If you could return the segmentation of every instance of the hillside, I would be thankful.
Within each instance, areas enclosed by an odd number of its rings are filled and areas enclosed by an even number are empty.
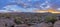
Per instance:
[[[3,27],[4,25],[6,26],[7,25],[7,27],[10,27],[11,26],[11,27],[17,27],[18,25],[19,27],[22,26],[23,27],[23,26],[28,26],[29,27],[29,26],[32,26],[36,24],[36,25],[41,23],[44,22],[48,24],[49,23],[50,24],[51,21],[52,24],[54,24],[55,21],[60,20],[60,14],[52,14],[52,13],[31,13],[31,12],[21,12],[19,13],[19,12],[13,12],[13,13],[0,13],[0,22],[1,24],[0,24],[1,27]],[[2,23],[3,21],[4,23]],[[2,24],[4,24],[3,26]],[[2,26],[1,25],[2,25]],[[39,27],[40,27],[40,26]]]

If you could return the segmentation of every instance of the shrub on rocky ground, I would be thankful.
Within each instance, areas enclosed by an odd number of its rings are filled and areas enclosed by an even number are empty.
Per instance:
[[[46,16],[46,20],[45,18],[46,22],[50,22],[55,23],[53,22],[57,21],[56,16]]]
[[[24,23],[23,18],[19,17],[15,17],[15,23],[18,24],[23,24]]]

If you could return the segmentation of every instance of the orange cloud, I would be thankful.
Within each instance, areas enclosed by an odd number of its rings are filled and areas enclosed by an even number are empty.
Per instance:
[[[34,12],[39,13],[47,13],[47,12],[51,13],[60,14],[60,11],[58,11],[53,9],[49,9],[47,10],[34,10]]]

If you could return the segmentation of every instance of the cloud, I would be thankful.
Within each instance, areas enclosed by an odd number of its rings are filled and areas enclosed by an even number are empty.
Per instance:
[[[16,5],[8,5],[2,8],[8,11],[21,11],[19,10],[20,8]]]
[[[57,8],[57,10],[60,10],[60,8]]]
[[[46,10],[46,9],[50,8],[50,5],[48,1],[45,1],[45,2],[40,5],[40,7],[43,9],[41,10]]]
[[[9,4],[9,5],[7,5],[3,7],[5,10],[8,10],[8,11],[16,11],[18,10],[23,12],[28,12],[28,11],[39,10],[39,9],[46,10],[47,8],[50,8],[50,6],[52,6],[52,8],[55,8],[56,9],[56,7],[60,7],[60,5],[59,5],[60,3],[58,1],[60,1],[60,0],[56,0],[56,1],[55,0],[7,0],[2,5],[5,5],[5,3],[7,4]],[[55,7],[54,5],[56,5]],[[16,4],[13,4],[16,3]],[[12,4],[10,5],[10,4]],[[18,5],[20,5],[18,6]],[[38,9],[38,8],[40,8]],[[27,11],[27,10],[29,10]],[[7,3],[6,2],[7,2]],[[52,4],[51,3],[52,3]],[[56,3],[56,4],[55,3]],[[51,5],[50,5],[51,4]],[[2,6],[1,6],[2,7]]]
[[[38,8],[24,8],[20,7],[17,5],[8,5],[4,7],[3,6],[4,11],[8,11],[15,12],[33,12],[33,10],[38,10]]]

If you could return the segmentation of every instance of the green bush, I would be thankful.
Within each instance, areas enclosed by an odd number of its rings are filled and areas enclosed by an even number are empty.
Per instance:
[[[53,23],[57,20],[56,17],[57,16],[46,16],[46,19],[44,19],[48,22],[52,22]]]
[[[24,23],[22,18],[20,17],[15,17],[15,23],[18,24],[23,24]]]

